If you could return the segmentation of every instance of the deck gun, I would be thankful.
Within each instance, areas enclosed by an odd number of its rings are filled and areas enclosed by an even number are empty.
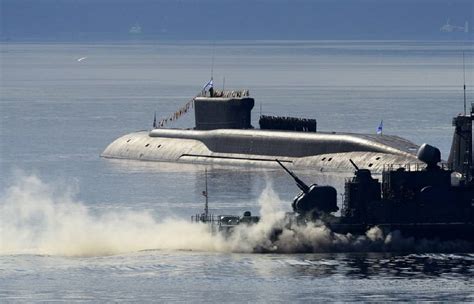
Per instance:
[[[275,159],[278,164],[294,179],[298,187],[301,190],[305,193],[308,193],[310,189],[311,188],[307,185],[295,175],[292,171],[287,168],[277,159]]]
[[[360,169],[351,158],[349,161],[355,169],[354,175],[355,173],[355,178],[362,180],[372,181],[373,179],[371,173],[371,171],[367,169]]]
[[[337,203],[337,193],[334,187],[328,186],[318,186],[317,184],[307,185],[290,170],[283,165],[278,159],[274,160],[295,180],[296,184],[301,191],[294,199],[292,206],[294,212],[306,217],[310,217],[312,219],[317,219],[324,213],[330,213],[338,210]]]

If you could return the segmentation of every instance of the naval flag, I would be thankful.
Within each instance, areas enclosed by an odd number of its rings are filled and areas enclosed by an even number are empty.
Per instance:
[[[213,88],[213,80],[211,77],[211,80],[203,87],[203,91],[205,91],[211,88]]]
[[[376,133],[378,134],[382,134],[383,132],[383,121],[382,119],[377,129]]]

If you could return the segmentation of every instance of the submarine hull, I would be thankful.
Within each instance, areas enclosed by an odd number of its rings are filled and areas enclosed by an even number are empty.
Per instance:
[[[418,146],[400,137],[387,135],[376,135],[344,133],[311,133],[284,131],[222,129],[216,130],[208,130],[155,129],[149,132],[144,131],[127,134],[117,139],[108,146],[100,156],[107,158],[126,159],[135,160],[214,164],[248,166],[273,167],[277,165],[274,161],[275,157],[283,162],[298,168],[309,168],[321,171],[333,171],[352,172],[353,168],[349,161],[350,158],[360,166],[368,168],[374,172],[381,172],[386,164],[402,164],[418,162],[414,153]]]

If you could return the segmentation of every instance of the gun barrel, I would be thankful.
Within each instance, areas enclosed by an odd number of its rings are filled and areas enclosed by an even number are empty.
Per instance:
[[[353,165],[357,172],[358,170],[359,172],[359,170],[358,166],[354,163],[352,159],[349,159],[350,163]]]
[[[294,177],[294,173],[292,172],[288,169],[277,159],[274,160],[287,172],[287,173],[293,177]]]
[[[292,177],[295,181],[297,185],[303,192],[307,193],[309,190],[309,186],[308,186],[302,181],[291,171],[287,168],[277,159],[274,160]]]

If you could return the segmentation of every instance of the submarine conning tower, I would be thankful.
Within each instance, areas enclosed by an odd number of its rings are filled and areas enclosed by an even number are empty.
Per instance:
[[[251,111],[253,108],[255,103],[253,98],[249,97],[249,90],[233,91],[225,91],[213,90],[211,93],[198,95],[194,100],[196,130],[232,129],[249,129],[253,128],[251,124]]]
[[[474,105],[471,103],[471,112],[466,114],[461,114],[454,118],[453,119],[453,126],[455,127],[451,149],[448,163],[451,169],[462,174],[467,184],[468,183],[474,183],[474,157],[473,150],[472,129],[474,117]]]

